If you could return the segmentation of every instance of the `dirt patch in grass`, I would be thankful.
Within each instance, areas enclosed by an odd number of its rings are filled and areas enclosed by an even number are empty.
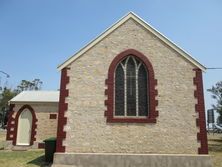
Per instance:
[[[222,134],[208,134],[208,143],[209,153],[212,157],[213,163],[213,167],[222,167]]]

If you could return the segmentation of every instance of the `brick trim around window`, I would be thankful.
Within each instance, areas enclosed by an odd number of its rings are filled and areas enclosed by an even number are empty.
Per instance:
[[[68,68],[64,68],[61,72],[61,76],[60,91],[59,109],[58,118],[57,136],[56,147],[56,152],[65,152],[65,146],[63,146],[63,141],[66,137],[66,132],[64,130],[64,126],[65,126],[67,122],[67,118],[65,116],[65,112],[67,111],[68,107],[68,103],[65,102],[65,100],[69,93],[69,91],[70,90],[66,89],[66,86],[69,82],[69,78],[67,74],[67,72]]]
[[[158,95],[158,91],[155,88],[157,84],[157,81],[154,76],[154,71],[151,63],[148,59],[148,58],[138,51],[137,51],[133,49],[129,49],[127,50],[122,52],[115,57],[110,66],[108,72],[108,79],[106,79],[105,84],[107,85],[107,89],[105,91],[105,95],[107,95],[107,100],[105,100],[105,105],[107,106],[107,110],[105,111],[105,115],[107,118],[107,122],[110,123],[156,123],[156,117],[158,116],[158,112],[156,109],[157,104],[158,106],[158,102],[155,97]],[[118,64],[120,62],[129,55],[132,55],[136,57],[142,61],[146,67],[147,68],[149,77],[148,82],[148,89],[147,89],[149,97],[149,114],[147,117],[143,118],[128,118],[130,117],[124,118],[115,118],[114,115],[114,76],[116,67]]]
[[[198,148],[198,154],[208,154],[208,150],[207,135],[206,127],[205,112],[204,100],[203,85],[202,73],[201,69],[194,69],[196,76],[195,75],[193,82],[194,80],[194,85],[196,85],[196,89],[194,92],[194,96],[197,100],[197,104],[195,105],[195,109],[199,116],[196,120],[197,128],[198,126],[200,130],[197,134],[197,139],[200,143],[200,148]]]
[[[32,116],[32,125],[31,134],[30,145],[34,145],[33,144],[36,139],[35,136],[36,135],[37,123],[38,120],[37,120],[35,112],[33,108],[29,105],[23,105],[16,114],[15,121],[14,133],[13,140],[13,145],[16,145],[17,135],[18,125],[19,117],[23,110],[27,109],[31,112]]]

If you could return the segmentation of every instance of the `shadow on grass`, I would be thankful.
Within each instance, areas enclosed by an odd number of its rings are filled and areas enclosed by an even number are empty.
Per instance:
[[[35,159],[33,159],[33,160],[28,162],[27,164],[32,164],[36,165],[40,167],[50,167],[51,165],[51,163],[45,162],[45,156],[43,155],[41,156],[40,156]]]
[[[208,147],[209,151],[216,152],[222,152],[222,145],[220,144],[208,144]]]
[[[209,139],[208,142],[208,147],[209,151],[214,152],[222,152],[222,139],[215,138],[213,139]]]

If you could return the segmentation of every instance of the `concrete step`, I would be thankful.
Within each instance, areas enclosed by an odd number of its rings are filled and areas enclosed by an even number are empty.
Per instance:
[[[212,164],[211,159],[209,155],[187,154],[135,154],[113,153],[55,153],[54,156],[54,163],[51,167],[164,167],[212,167]]]
[[[12,151],[26,151],[32,148],[31,147],[31,146],[13,146],[12,149]]]

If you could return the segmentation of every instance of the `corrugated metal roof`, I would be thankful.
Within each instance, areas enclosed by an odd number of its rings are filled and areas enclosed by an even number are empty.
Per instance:
[[[20,93],[9,101],[10,104],[21,102],[59,102],[59,91],[24,91]]]

